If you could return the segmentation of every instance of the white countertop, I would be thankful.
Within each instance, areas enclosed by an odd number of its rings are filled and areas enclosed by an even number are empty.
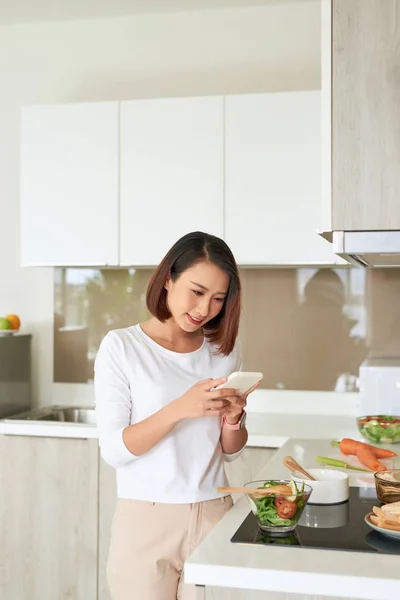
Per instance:
[[[331,415],[282,414],[262,412],[249,412],[247,426],[249,434],[248,446],[255,447],[262,447],[279,448],[290,438],[300,437],[310,439],[353,437],[357,435],[355,417]],[[80,438],[97,439],[97,430],[95,426],[84,424],[49,422],[35,422],[11,420],[0,420],[0,434],[51,437]]]
[[[268,413],[264,412],[257,413],[248,413],[247,428],[249,433],[248,446],[257,447],[264,447],[279,448],[289,440],[293,438],[314,439],[340,439],[344,437],[353,437],[358,436],[358,431],[356,425],[356,418],[349,416],[327,415],[288,414]]]
[[[249,513],[249,505],[245,497],[241,497],[238,501],[189,559],[185,565],[185,577],[187,582],[199,585],[328,596],[369,600],[384,600],[399,597],[400,579],[399,556],[381,555],[374,553],[365,553],[271,546],[231,544],[230,539]],[[292,455],[307,468],[319,466],[314,459],[318,455],[344,459],[338,449],[333,449],[330,444],[331,440],[312,440],[292,439],[284,444],[256,479],[287,478],[288,472],[282,465],[282,458],[287,455]],[[347,471],[350,475],[350,485],[361,487],[366,495],[371,495],[373,485],[373,475]],[[400,459],[390,459],[388,466],[400,466]],[[351,462],[351,457],[346,457],[347,462]]]
[[[42,437],[76,438],[83,439],[98,439],[97,429],[94,425],[90,425],[81,423],[49,422],[37,422],[22,420],[6,420],[0,420],[0,434]]]

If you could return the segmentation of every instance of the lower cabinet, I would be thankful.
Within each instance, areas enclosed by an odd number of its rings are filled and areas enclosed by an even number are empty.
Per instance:
[[[100,458],[97,440],[92,440],[0,435],[0,600],[111,600],[106,583],[106,568],[111,526],[116,504],[116,472]],[[230,485],[237,486],[254,479],[276,450],[261,448],[247,448],[235,462],[225,464]],[[222,600],[228,590],[209,589],[206,598]]]
[[[0,599],[8,600],[97,600],[98,483],[98,440],[89,440],[0,435]]]
[[[107,585],[106,576],[106,566],[110,541],[111,525],[116,503],[116,474],[115,470],[109,466],[100,458],[99,471],[99,546],[98,553],[99,557],[98,576],[98,600],[111,600]]]

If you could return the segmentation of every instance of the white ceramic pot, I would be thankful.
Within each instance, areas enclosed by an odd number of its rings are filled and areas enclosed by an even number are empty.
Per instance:
[[[302,475],[299,477],[294,476],[293,479],[297,482],[303,481],[312,487],[312,492],[308,502],[311,505],[330,505],[345,502],[349,499],[350,492],[349,485],[349,478],[347,474],[337,470],[329,469],[306,469],[305,470],[315,477],[317,481],[307,480]]]

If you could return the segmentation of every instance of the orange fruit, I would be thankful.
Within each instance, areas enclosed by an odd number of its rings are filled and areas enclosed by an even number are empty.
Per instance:
[[[10,314],[6,316],[6,320],[7,319],[10,321],[12,330],[17,330],[19,329],[21,324],[20,320],[18,316],[14,314]]]

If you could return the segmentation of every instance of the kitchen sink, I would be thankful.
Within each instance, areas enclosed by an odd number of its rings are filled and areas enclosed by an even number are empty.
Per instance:
[[[40,422],[52,422],[77,423],[96,426],[96,416],[94,408],[86,407],[53,406],[51,406],[42,408],[33,410],[11,416],[4,420],[11,421],[18,420]]]

